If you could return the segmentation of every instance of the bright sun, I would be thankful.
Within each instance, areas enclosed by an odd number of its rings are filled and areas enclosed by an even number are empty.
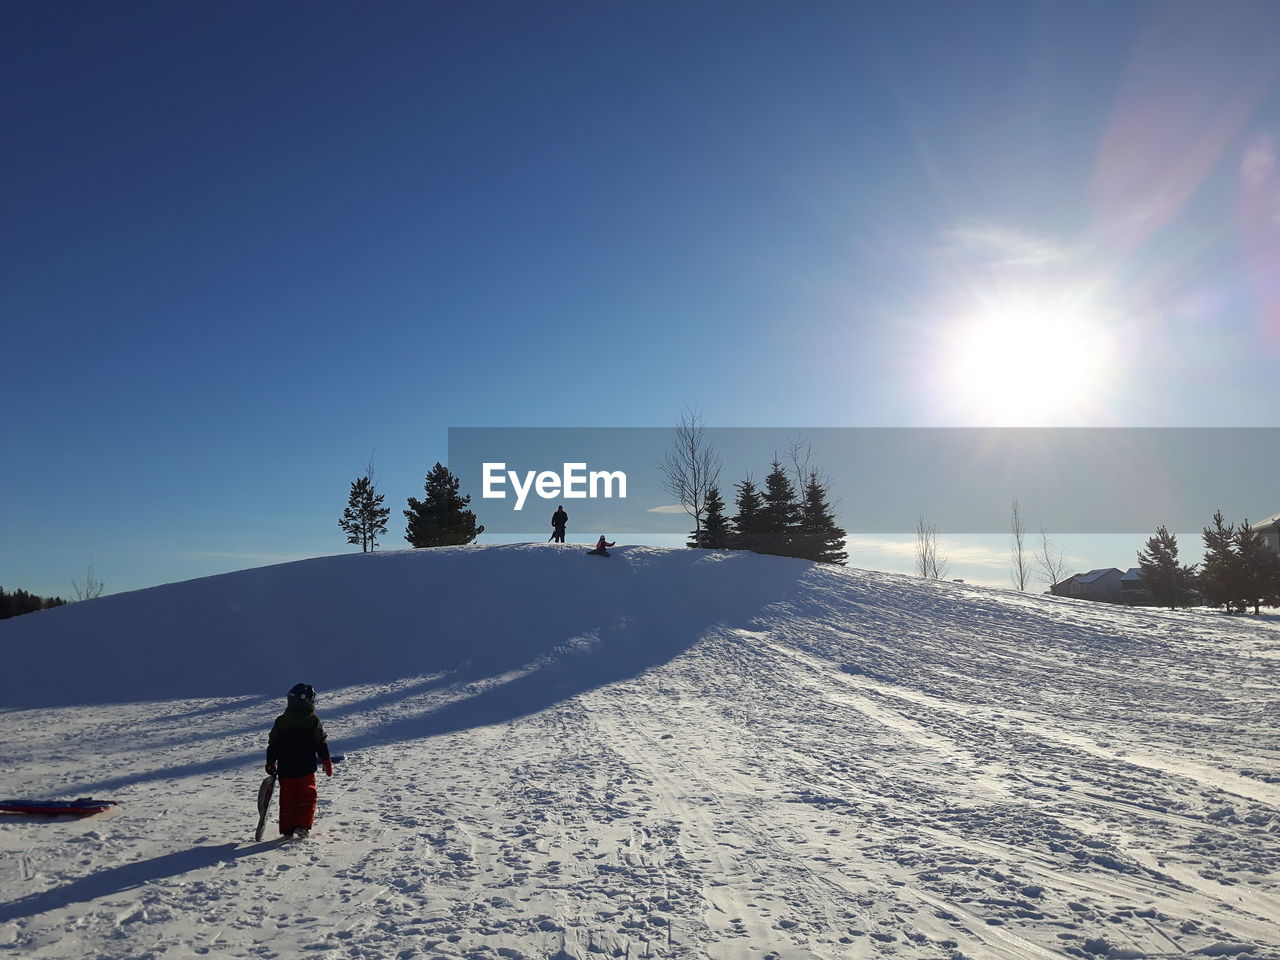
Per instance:
[[[1081,419],[1096,409],[1113,376],[1113,339],[1097,308],[1077,298],[1039,293],[1005,291],[979,300],[972,311],[954,321],[944,340],[944,354],[940,359],[944,400],[966,420],[986,424],[1013,425],[1049,425]]]

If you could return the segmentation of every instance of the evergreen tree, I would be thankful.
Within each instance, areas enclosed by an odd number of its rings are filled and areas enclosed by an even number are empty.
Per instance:
[[[1187,604],[1190,598],[1193,570],[1178,562],[1178,548],[1175,535],[1169,533],[1165,526],[1161,525],[1153,536],[1147,540],[1146,550],[1138,552],[1138,561],[1147,587],[1156,605],[1174,607]]]
[[[766,476],[760,513],[760,552],[784,556],[795,556],[796,540],[799,532],[801,509],[794,486],[780,462],[776,458],[771,464],[770,473]]]
[[[712,485],[708,490],[705,503],[705,512],[702,519],[701,528],[691,532],[688,546],[706,549],[729,549],[734,531],[729,518],[724,514],[725,504],[716,485]]]
[[[409,509],[403,511],[407,521],[405,538],[414,548],[423,547],[468,544],[473,541],[485,528],[477,525],[474,513],[466,508],[472,498],[459,494],[460,480],[438,461],[425,478],[425,499],[408,498]]]
[[[737,491],[735,502],[737,513],[733,518],[733,532],[730,539],[730,545],[733,549],[758,550],[763,502],[759,491],[749,475],[735,486]]]
[[[843,565],[847,560],[847,554],[844,550],[846,532],[837,525],[834,513],[828,501],[826,487],[821,481],[816,471],[811,471],[805,485],[795,555],[806,559]]]
[[[1227,524],[1220,510],[1213,515],[1213,526],[1203,528],[1204,557],[1199,578],[1200,587],[1206,604],[1213,606],[1225,606],[1229,612],[1243,612],[1241,559],[1236,544],[1236,530],[1233,524]]]
[[[347,506],[338,522],[340,527],[347,533],[347,543],[360,544],[364,553],[376,549],[378,537],[386,534],[390,508],[383,507],[384,496],[378,493],[371,476],[367,474],[352,482]]]
[[[1280,605],[1280,555],[1271,551],[1260,533],[1253,530],[1246,519],[1236,532],[1234,541],[1239,560],[1239,597],[1242,607],[1253,606],[1255,614],[1259,613],[1261,604]]]

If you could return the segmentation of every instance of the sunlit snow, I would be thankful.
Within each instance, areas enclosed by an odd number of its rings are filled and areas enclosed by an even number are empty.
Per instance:
[[[962,958],[1280,956],[1280,617],[1123,608],[749,555],[620,546],[609,559],[585,556],[581,546],[531,545],[392,552],[304,561],[104,598],[0,623],[5,668],[0,726],[0,797],[118,799],[114,812],[84,819],[0,816],[0,954],[33,958],[133,957],[802,958]],[[312,682],[334,750],[348,755],[331,780],[320,779],[320,810],[311,840],[253,842],[265,736],[292,683]]]

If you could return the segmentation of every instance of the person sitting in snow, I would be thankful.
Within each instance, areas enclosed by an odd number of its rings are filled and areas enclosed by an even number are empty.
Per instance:
[[[568,516],[561,504],[552,517],[553,534],[552,539],[553,542],[564,543]]]
[[[299,683],[289,690],[286,710],[277,717],[270,732],[266,756],[266,773],[279,776],[280,794],[280,833],[281,837],[307,838],[314,823],[317,795],[315,775],[319,759],[327,776],[332,776],[333,768],[324,728],[314,709],[315,691],[311,684]]]
[[[587,551],[588,555],[610,556],[606,548],[615,546],[615,542],[607,542],[604,535],[601,534],[594,550]]]

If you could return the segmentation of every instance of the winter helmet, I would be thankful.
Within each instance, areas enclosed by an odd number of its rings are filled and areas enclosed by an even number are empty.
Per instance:
[[[298,683],[289,690],[288,694],[289,700],[295,700],[310,704],[314,703],[315,695],[315,690],[310,684],[302,683]]]

